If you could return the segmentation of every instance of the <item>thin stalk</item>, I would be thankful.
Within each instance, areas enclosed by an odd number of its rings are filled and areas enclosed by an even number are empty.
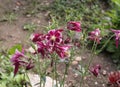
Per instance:
[[[24,80],[26,80],[26,77],[25,79],[26,75],[26,72],[24,72]],[[22,87],[26,86],[26,84],[22,84]],[[30,81],[29,80],[29,82],[30,82]]]
[[[62,82],[60,83],[60,87],[62,87],[63,86],[64,87],[64,84],[66,78],[65,77],[65,76],[67,73],[69,67],[72,61],[72,60],[74,53],[74,49],[72,47],[71,54],[71,55],[69,59],[69,63],[68,61],[66,64],[64,75]]]
[[[89,67],[91,63],[94,58],[94,54],[96,50],[98,44],[94,41],[94,43],[92,47],[92,55],[91,56],[88,64],[85,72],[86,73],[89,68]],[[96,53],[96,54],[100,53],[103,49],[108,43],[110,40],[114,35],[112,35],[106,42],[102,47],[98,53]],[[80,87],[82,87],[82,83],[83,81],[82,80],[84,79],[84,76],[82,76],[83,78],[81,78],[81,82]]]
[[[44,80],[43,87],[45,87],[45,82]]]
[[[97,47],[97,43],[95,43],[95,40],[92,48],[92,54],[90,60],[88,64],[89,67],[90,65],[90,64],[94,57],[94,53],[95,53]],[[100,53],[106,45],[107,45],[110,40],[114,35],[112,35],[101,48],[96,54]]]
[[[63,84],[62,82],[63,86],[64,87],[65,83],[65,75],[66,75],[68,70],[69,64],[66,64],[65,73],[64,72]]]
[[[29,77],[27,73],[27,71],[25,71],[25,76],[27,76],[27,79],[28,77],[30,87],[32,87],[32,85]]]
[[[86,33],[85,29],[83,32],[84,37],[83,35],[83,42],[82,53],[84,52],[85,48],[87,45],[85,45],[85,41],[87,36]]]
[[[53,75],[55,79],[56,83],[56,87],[58,87],[57,81],[58,83],[57,74],[57,60],[56,56],[57,58],[56,54],[54,54],[52,55],[53,59]],[[54,86],[54,79],[52,83]]]
[[[66,65],[64,75],[62,82],[60,85],[60,87],[64,86],[62,87],[64,87],[65,81],[65,75],[66,75],[68,70],[69,64],[66,63]]]
[[[93,46],[92,53],[90,59],[88,63],[87,69],[88,69],[94,57],[94,53],[96,49],[97,45],[97,44],[96,42]]]
[[[84,75],[82,75],[80,82],[80,87],[82,87],[83,79],[84,79]]]
[[[112,35],[106,42],[96,54],[99,54],[104,48],[108,43],[110,40],[111,39],[112,39],[114,35]]]
[[[40,79],[40,87],[42,87],[42,80],[40,76],[39,75]]]
[[[80,83],[80,87],[82,87],[82,85],[84,77],[85,76],[90,65],[92,60],[93,60],[94,56],[94,52],[97,46],[97,44],[94,40],[94,43],[92,47],[92,50],[93,54],[91,56],[87,66],[85,70],[85,75],[82,74],[82,77]]]
[[[94,41],[91,52],[94,52],[95,44],[97,44],[96,41]]]
[[[57,64],[56,55],[55,58],[55,64],[54,68],[55,72],[54,70],[55,74],[55,78],[56,82],[56,87],[58,87],[57,80],[58,82],[57,75]]]
[[[37,59],[37,63],[38,67],[37,65],[39,77],[40,83],[40,87],[42,87],[42,83],[41,74],[40,70],[41,70],[39,57],[38,54],[36,56],[38,60]]]

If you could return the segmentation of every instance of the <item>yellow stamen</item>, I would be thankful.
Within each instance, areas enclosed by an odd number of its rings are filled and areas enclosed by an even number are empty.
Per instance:
[[[51,40],[55,41],[56,37],[54,35],[53,37],[52,35]]]
[[[65,51],[65,55],[68,57],[72,56],[70,55],[70,51]]]

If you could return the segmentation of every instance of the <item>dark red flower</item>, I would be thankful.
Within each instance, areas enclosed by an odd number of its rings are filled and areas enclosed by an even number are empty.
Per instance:
[[[108,75],[109,83],[115,86],[116,87],[120,87],[120,71],[115,71],[117,72],[110,72]]]
[[[44,58],[46,54],[46,46],[47,48],[46,44],[45,44],[41,41],[42,42],[37,42],[37,52],[35,53],[41,53],[41,54]]]
[[[43,34],[35,33],[31,35],[30,38],[33,42],[42,41],[44,39],[44,35]]]
[[[78,47],[79,48],[81,44],[80,45],[80,41],[76,40],[74,42],[74,46]]]
[[[90,69],[90,71],[93,75],[97,77],[101,69],[101,66],[98,64],[94,66]]]
[[[31,69],[32,67],[33,69],[33,65],[31,61],[30,63],[29,60],[27,63],[28,58],[24,55],[24,50],[21,51],[23,52],[21,52],[17,50],[16,50],[14,55],[11,57],[11,61],[15,67],[14,72],[14,77],[16,75],[18,71],[20,66],[22,66],[26,67],[27,70]]]
[[[57,45],[55,47],[56,54],[57,53],[61,59],[64,59],[70,57],[70,51],[69,50],[71,46],[67,45],[63,46]]]
[[[48,44],[49,42],[49,46],[54,46],[56,44],[60,44],[62,41],[62,33],[63,29],[56,29],[48,31],[47,35],[46,36],[46,40]]]
[[[67,23],[67,29],[74,31],[81,32],[82,28],[81,30],[81,23],[79,22],[73,21],[71,21]]]
[[[119,43],[120,39],[120,30],[115,30],[111,29],[113,33],[114,32],[116,37],[115,39],[116,41],[116,47],[118,48]]]
[[[63,44],[68,44],[73,41],[72,40],[70,37],[69,37],[67,38],[63,41]]]
[[[30,70],[31,69],[35,66],[34,65],[31,59],[27,64],[26,62],[26,70]]]
[[[11,61],[15,67],[14,72],[14,74],[15,76],[18,71],[19,67],[21,64],[19,64],[24,62],[25,61],[21,61],[21,58],[25,56],[24,53],[24,51],[20,52],[21,51],[16,50],[14,55],[12,56]]]
[[[95,41],[99,44],[101,39],[102,39],[100,36],[100,31],[98,27],[97,29],[96,29],[93,31],[89,33],[89,37],[87,37],[91,40]]]

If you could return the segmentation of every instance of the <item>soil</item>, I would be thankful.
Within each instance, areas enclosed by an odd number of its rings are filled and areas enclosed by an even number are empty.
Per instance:
[[[17,14],[17,19],[11,22],[7,21],[1,21],[0,24],[0,50],[5,49],[7,49],[19,43],[26,47],[27,47],[26,43],[28,43],[31,32],[26,30],[27,31],[23,30],[23,26],[27,23],[33,23],[37,25],[37,29],[33,32],[43,32],[45,28],[43,27],[46,25],[48,25],[49,21],[50,20],[46,20],[46,16],[44,15],[47,13],[42,12],[38,12],[37,11],[36,16],[29,15],[25,15],[24,12],[27,10],[28,0],[0,0],[0,20],[2,20],[4,15],[6,15],[6,12],[15,12],[16,16]],[[102,65],[102,68],[100,74],[97,78],[91,74],[88,74],[87,77],[84,78],[84,82],[83,87],[107,87],[107,85],[106,85],[108,81],[107,78],[107,73],[111,71],[115,71],[116,70],[116,66],[111,62],[109,55],[100,54],[94,58],[93,64],[92,62],[91,66],[95,66],[93,65],[98,64]],[[68,86],[69,87],[79,87],[79,83],[81,78],[76,74],[72,70],[78,68],[78,60],[77,60],[73,62],[69,69],[66,81],[66,83]],[[89,51],[85,51],[85,53],[80,56],[81,55],[79,55],[74,58],[78,57],[81,58],[80,62],[84,63],[82,64],[88,63],[88,60],[90,53]],[[59,72],[64,69],[64,65],[60,66],[58,66],[59,70]],[[47,3],[51,3],[51,0],[44,0],[40,2]],[[75,84],[77,85],[74,85]]]
[[[16,44],[23,44],[25,47],[25,44],[28,40],[31,32],[23,29],[23,26],[28,23],[31,23],[36,25],[37,27],[37,29],[33,32],[38,32],[38,31],[42,32],[44,28],[42,28],[46,26],[44,25],[48,25],[48,22],[45,17],[44,13],[39,12],[39,14],[38,12],[35,16],[29,15],[24,15],[26,11],[27,9],[28,11],[28,7],[25,5],[27,5],[27,1],[25,0],[9,0],[11,1],[7,0],[0,0],[0,22],[1,20],[0,25],[0,46],[3,46],[0,48],[5,49],[10,48],[12,46]],[[9,12],[15,13],[17,15],[15,20],[7,21],[3,19],[4,16],[8,14],[6,13],[11,13]],[[20,5],[17,4],[19,3]]]

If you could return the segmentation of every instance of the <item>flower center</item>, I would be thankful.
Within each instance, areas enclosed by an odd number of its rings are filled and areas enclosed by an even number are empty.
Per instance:
[[[96,32],[95,35],[98,36],[99,36],[98,32]]]
[[[65,51],[65,53],[66,57],[70,57],[70,51]]]
[[[55,41],[56,37],[54,35],[53,37],[52,35],[51,40]]]

